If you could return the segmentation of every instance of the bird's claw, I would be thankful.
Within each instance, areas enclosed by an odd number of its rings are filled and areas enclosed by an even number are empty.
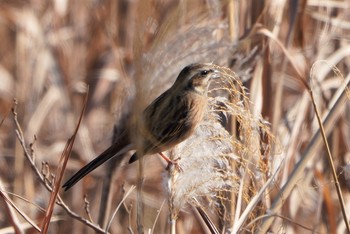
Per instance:
[[[180,166],[178,161],[182,158],[180,157],[177,158],[173,160],[170,160],[168,163],[167,168],[166,166],[166,170],[170,170],[171,166],[174,166],[177,171],[182,172],[183,172],[183,168]]]

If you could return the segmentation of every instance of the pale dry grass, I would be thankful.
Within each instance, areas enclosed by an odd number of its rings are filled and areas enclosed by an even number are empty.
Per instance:
[[[214,84],[211,91],[213,112],[193,138],[173,150],[182,156],[184,172],[173,182],[179,190],[170,190],[174,196],[169,196],[164,182],[169,176],[162,161],[156,157],[147,157],[143,163],[145,179],[142,192],[144,208],[144,230],[159,233],[169,232],[169,204],[176,204],[176,229],[178,233],[202,233],[206,228],[197,212],[188,205],[204,208],[213,224],[220,230],[250,233],[269,229],[273,233],[312,233],[346,233],[346,228],[330,167],[308,91],[303,79],[312,89],[324,126],[343,196],[346,210],[350,210],[349,184],[345,178],[350,158],[349,96],[344,95],[344,85],[349,79],[349,3],[345,1],[298,1],[282,1],[272,0],[262,3],[255,1],[212,0],[174,1],[60,1],[0,1],[0,172],[1,192],[11,199],[19,210],[41,228],[44,212],[36,206],[47,209],[50,196],[48,190],[52,176],[60,165],[59,160],[68,138],[72,136],[82,109],[84,96],[88,85],[90,90],[85,114],[79,129],[65,173],[66,178],[108,146],[131,116],[136,116],[157,96],[172,84],[178,72],[186,65],[193,62],[210,62],[232,69],[235,73],[222,68],[226,75],[221,83]],[[68,192],[58,194],[66,206],[55,205],[49,229],[49,233],[92,233],[101,229],[92,230],[99,222],[104,228],[122,199],[137,181],[137,163],[116,168],[111,178],[113,185],[109,193],[102,195],[109,209],[101,210],[102,181],[109,180],[105,172],[114,168],[110,164],[93,173]],[[136,232],[136,191],[132,191],[118,209],[109,229],[112,233]],[[0,233],[8,233],[9,228],[29,229],[28,223],[2,199],[0,209]],[[28,152],[39,172],[49,184],[44,186],[26,158],[17,136],[12,114],[13,98],[18,100],[16,111]],[[186,184],[188,177],[199,178]],[[67,215],[68,207],[77,214]],[[91,224],[79,218],[88,218],[90,214]],[[213,183],[213,178],[222,178],[221,182]],[[220,136],[216,142],[212,140],[216,133]],[[199,171],[190,169],[193,162]]]

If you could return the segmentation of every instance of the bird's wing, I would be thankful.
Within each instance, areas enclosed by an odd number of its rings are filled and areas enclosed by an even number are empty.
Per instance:
[[[183,140],[185,135],[189,133],[192,127],[190,121],[189,123],[188,118],[191,113],[190,109],[188,109],[188,104],[183,101],[187,99],[179,96],[178,96],[172,96],[171,99],[164,100],[160,99],[153,102],[156,105],[150,105],[149,110],[145,111],[145,121],[145,129],[149,130],[144,135],[145,141],[145,145],[144,145],[146,153],[156,153],[153,151],[162,151],[174,144],[178,143]]]

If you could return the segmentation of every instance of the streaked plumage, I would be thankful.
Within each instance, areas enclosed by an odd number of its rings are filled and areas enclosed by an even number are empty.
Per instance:
[[[138,132],[143,140],[143,155],[153,154],[168,150],[188,138],[193,132],[198,123],[202,121],[208,99],[207,92],[210,78],[215,78],[219,76],[218,72],[213,64],[191,64],[183,69],[180,73],[172,87],[171,87],[152,102],[143,112],[142,120]],[[114,144],[92,161],[81,169],[62,186],[67,190],[87,174],[111,158],[119,156],[121,161],[122,157],[128,151],[136,148],[130,142],[127,132],[120,137],[121,141]],[[130,159],[130,163],[135,161],[139,158],[135,153]]]

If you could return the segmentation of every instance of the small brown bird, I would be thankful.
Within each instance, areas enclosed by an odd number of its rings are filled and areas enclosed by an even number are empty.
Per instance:
[[[189,137],[194,131],[198,123],[202,121],[207,106],[208,96],[208,87],[210,79],[219,77],[219,73],[214,64],[191,64],[183,69],[172,86],[157,98],[143,111],[142,120],[139,128],[138,133],[142,139],[143,156],[158,153],[169,162],[171,162],[162,152],[172,148]],[[135,145],[127,144],[125,139],[129,139],[126,132],[118,138],[122,140],[114,144],[81,169],[66,182],[63,186],[67,191],[70,188],[82,178],[100,165],[113,157],[121,156],[130,150],[135,149]],[[128,162],[131,163],[138,159],[138,155],[134,153]]]

